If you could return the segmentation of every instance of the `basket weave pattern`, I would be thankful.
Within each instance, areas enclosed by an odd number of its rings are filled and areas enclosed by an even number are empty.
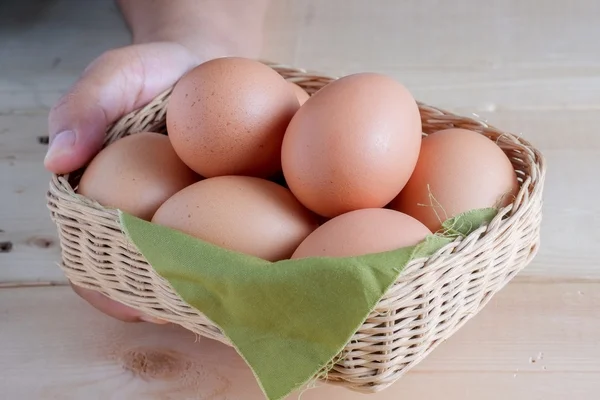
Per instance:
[[[489,225],[480,228],[467,237],[449,244],[429,258],[411,261],[340,355],[340,359],[328,373],[326,380],[366,394],[384,389],[421,360],[440,343],[449,337],[482,308],[498,290],[531,261],[538,249],[545,167],[543,156],[523,139],[470,118],[463,117],[419,103],[425,134],[448,128],[457,127],[478,131],[495,141],[511,159],[521,184],[521,189],[514,203],[503,209]],[[150,315],[182,326],[202,336],[230,344],[215,325],[181,299],[166,280],[157,275],[121,230],[117,213],[75,193],[81,171],[72,174],[52,177],[48,194],[48,204],[53,220],[57,225],[62,249],[61,267],[70,281],[79,286],[98,290],[107,296]],[[166,107],[170,94],[168,90],[143,108],[127,115],[108,130],[105,145],[126,135],[144,131],[165,132]],[[333,79],[282,65],[269,64],[282,75],[313,93]]]

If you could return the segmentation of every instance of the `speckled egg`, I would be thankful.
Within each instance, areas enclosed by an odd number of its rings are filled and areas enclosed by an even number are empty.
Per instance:
[[[291,258],[320,257],[349,257],[389,251],[418,244],[431,232],[419,221],[405,214],[390,209],[361,209],[338,216],[326,222],[309,235],[300,245]]]
[[[175,85],[167,109],[167,129],[175,151],[188,166],[204,177],[212,177],[226,175],[244,175],[262,177],[269,177],[281,170],[280,151],[283,137],[288,124],[299,107],[299,103],[288,82],[273,69],[257,61],[236,57],[224,57],[205,62],[187,73]]]
[[[421,123],[419,110],[416,101],[406,88],[391,77],[374,73],[361,73],[344,77],[328,84],[309,98],[294,116],[287,129],[282,148],[282,166],[287,184],[296,197],[307,207],[318,214],[330,218],[356,209],[383,207],[397,195],[407,182],[417,161],[421,140]]]
[[[475,209],[506,206],[514,200],[519,188],[516,173],[508,157],[496,143],[483,135],[470,130],[453,128],[436,132],[423,139],[419,159],[412,177],[399,195],[389,206],[394,209],[415,217],[433,231],[439,230],[444,221],[458,214]]]
[[[318,226],[315,215],[302,206],[287,189],[273,182],[259,178],[240,176],[224,176],[206,179],[188,187],[176,194],[163,204],[156,213],[152,222],[172,228],[224,248],[272,261],[289,258],[300,243]]]
[[[82,176],[78,185],[77,192],[96,201],[106,207],[116,208],[145,220],[150,220],[157,209],[171,196],[182,189],[201,179],[178,158],[166,135],[150,132],[144,132],[128,136],[115,141],[98,153],[88,166]]]

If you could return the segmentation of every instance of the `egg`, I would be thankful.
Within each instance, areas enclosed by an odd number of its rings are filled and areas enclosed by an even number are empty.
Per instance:
[[[205,62],[188,72],[175,85],[168,104],[166,119],[168,133],[177,154],[189,167],[204,177],[211,177],[227,175],[244,175],[269,178],[281,169],[280,152],[283,137],[288,124],[299,107],[299,102],[286,80],[271,68],[257,61],[236,57],[224,57]]]
[[[287,189],[275,183],[260,178],[240,176],[223,176],[203,180],[180,191],[164,203],[155,214],[152,222],[175,229],[223,248],[272,261],[289,258],[300,243],[318,226],[314,215],[302,206]]]
[[[383,207],[397,195],[408,180],[417,161],[421,140],[421,122],[418,106],[411,94],[404,86],[388,76],[374,73],[360,73],[341,78],[328,84],[308,99],[295,115],[287,128],[282,147],[282,168],[289,188],[304,205],[316,213],[329,218],[357,209]]]
[[[412,177],[399,195],[389,206],[394,209],[415,217],[433,231],[439,230],[445,220],[464,212],[475,209],[506,206],[514,200],[519,188],[516,173],[508,157],[496,143],[479,133],[464,129],[453,128],[436,132],[423,139],[419,159]]]
[[[384,252],[415,245],[422,241],[425,237],[431,233],[422,223],[407,215],[393,210],[378,208],[374,209],[362,209],[346,213],[329,220],[319,227],[304,240],[292,255],[293,259],[309,257],[349,257]]]
[[[301,87],[293,82],[289,82],[290,85],[295,94],[300,105],[301,106],[310,98],[309,94]]]
[[[94,200],[106,207],[116,208],[142,219],[150,220],[157,209],[171,196],[182,189],[198,181],[201,178],[185,165],[177,156],[167,136],[152,132],[142,132],[119,139],[106,147],[96,155],[87,167],[81,178],[77,189],[78,193]]]

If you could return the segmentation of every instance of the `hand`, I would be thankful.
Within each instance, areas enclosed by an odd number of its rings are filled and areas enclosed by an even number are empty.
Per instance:
[[[49,116],[50,147],[45,159],[45,167],[54,173],[68,173],[85,165],[101,148],[107,127],[123,115],[146,104],[163,91],[175,83],[177,79],[200,62],[198,58],[181,45],[173,42],[159,42],[133,45],[109,51],[100,56],[87,67],[77,83],[53,107]]]
[[[50,147],[45,160],[45,166],[51,171],[57,173],[68,173],[85,165],[101,148],[107,126],[125,114],[147,103],[163,91],[175,83],[179,77],[202,61],[180,44],[173,42],[159,42],[133,45],[109,51],[100,56],[88,66],[76,84],[56,104],[51,110],[49,118]],[[131,322],[145,321],[150,322],[163,323],[131,308],[114,301],[95,291],[72,285],[75,292],[98,310],[122,321]]]
[[[50,147],[45,160],[45,167],[55,173],[68,173],[85,165],[101,148],[107,126],[131,111],[146,104],[163,91],[172,85],[187,71],[206,59],[194,55],[180,44],[173,42],[157,42],[153,43],[133,45],[106,52],[90,64],[76,84],[56,104],[52,109],[49,116]],[[164,323],[131,308],[114,301],[93,290],[73,286],[74,291],[98,310],[122,321]]]
[[[95,308],[105,314],[122,321],[127,322],[148,322],[158,324],[165,324],[168,322],[148,316],[138,311],[120,303],[110,299],[99,292],[71,284],[71,286],[75,293]]]
[[[223,56],[238,56],[255,57],[259,54],[262,37],[262,23],[266,12],[267,0],[179,0],[175,2],[167,0],[118,0],[119,5],[132,31],[134,44],[104,53],[88,66],[79,80],[55,105],[49,115],[50,147],[45,159],[45,167],[55,173],[69,173],[85,165],[101,148],[106,128],[120,117],[147,103],[176,82],[186,72],[203,61]]]
[[[123,14],[132,31],[134,44],[106,52],[90,64],[76,83],[52,108],[49,117],[50,146],[44,162],[47,169],[55,173],[69,173],[85,165],[101,148],[107,127],[124,115],[146,104],[177,81],[186,72],[204,61],[223,56],[236,56],[255,57],[259,54],[262,37],[262,25],[268,0],[179,0],[175,2],[168,0],[117,0]],[[165,323],[110,299],[98,292],[72,285],[77,294],[103,313],[123,321]]]
[[[200,63],[216,57],[236,55],[256,58],[260,49],[260,28],[266,5],[265,0],[219,2],[204,0],[180,0],[176,3],[165,0],[154,0],[150,8],[145,0],[121,0],[120,4],[128,22],[132,27],[135,44],[106,52],[91,63],[70,90],[52,108],[49,117],[50,146],[44,162],[47,169],[55,173],[69,173],[85,165],[101,148],[107,127],[124,115],[146,104],[177,81],[183,74]],[[108,315],[125,322],[142,322],[165,323],[110,299],[99,292],[72,285],[74,291],[95,308]]]

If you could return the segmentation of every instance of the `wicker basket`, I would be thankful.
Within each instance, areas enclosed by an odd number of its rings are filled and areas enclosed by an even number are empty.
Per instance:
[[[430,258],[412,261],[344,349],[337,364],[328,373],[327,380],[354,390],[367,393],[381,390],[389,386],[484,307],[491,297],[532,260],[538,249],[545,167],[543,156],[525,140],[470,118],[462,117],[419,103],[424,133],[430,133],[454,126],[478,131],[497,142],[511,160],[519,178],[521,189],[514,203],[503,209],[489,225],[480,228],[462,240],[458,240],[443,248]],[[117,213],[73,192],[81,175],[81,171],[70,175],[52,176],[47,204],[58,228],[62,250],[62,268],[70,281],[77,285],[97,290],[109,297],[157,318],[178,324],[200,335],[229,344],[218,328],[197,311],[184,302],[164,279],[155,273],[121,230]],[[146,130],[164,132],[166,107],[170,93],[168,89],[145,107],[126,116],[108,130],[106,144],[126,135]],[[313,93],[333,79],[286,66],[269,64],[283,76]]]

